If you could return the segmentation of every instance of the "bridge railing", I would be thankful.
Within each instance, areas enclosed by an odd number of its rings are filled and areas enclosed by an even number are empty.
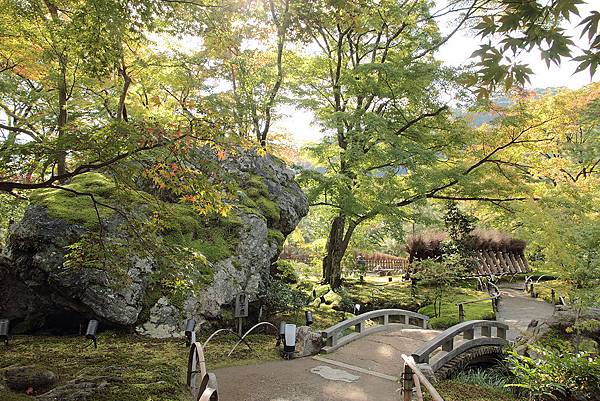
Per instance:
[[[338,348],[364,336],[378,332],[388,330],[396,326],[403,325],[412,325],[421,328],[427,328],[429,317],[415,312],[399,309],[382,309],[364,313],[339,323],[321,332],[322,337],[324,344],[321,351],[328,353]],[[371,325],[367,325],[367,321],[373,321],[379,324]],[[348,334],[348,329],[354,330]]]
[[[497,321],[481,320],[473,320],[460,323],[447,329],[434,338],[417,349],[412,355],[416,363],[421,364],[430,364],[430,357],[436,350],[440,349],[445,352],[442,357],[438,358],[431,367],[434,372],[454,357],[469,349],[481,346],[499,346],[507,344],[506,335],[508,328],[506,324]],[[458,336],[462,337],[463,342],[455,347],[455,341]],[[477,337],[476,328],[481,328]]]
[[[188,356],[188,363],[186,379],[187,385],[192,395],[193,401],[218,401],[219,398],[218,393],[217,379],[214,373],[211,373],[207,371],[203,347],[200,343],[194,341],[191,346]]]
[[[423,385],[429,394],[431,400],[436,401],[444,401],[444,400],[427,378],[421,371],[415,363],[414,358],[401,354],[404,361],[404,367],[402,381],[402,401],[412,401],[412,389],[414,388],[416,392],[417,401],[424,401],[421,385]]]

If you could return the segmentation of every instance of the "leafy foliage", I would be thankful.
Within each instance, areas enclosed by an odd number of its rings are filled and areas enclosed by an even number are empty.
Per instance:
[[[600,389],[600,360],[584,354],[561,353],[557,351],[538,349],[545,359],[538,360],[512,352],[509,355],[508,361],[511,372],[516,376],[516,383],[506,385],[521,389],[530,400],[548,400],[569,399],[573,397],[594,397]]]
[[[457,12],[462,11],[461,21],[465,24],[468,19],[475,22],[469,26],[481,37],[488,40],[471,55],[479,59],[476,71],[477,75],[471,83],[479,83],[478,95],[486,98],[498,85],[508,89],[514,85],[525,86],[534,71],[519,58],[523,53],[538,49],[541,58],[547,65],[560,64],[563,59],[572,60],[578,63],[575,72],[587,70],[594,76],[600,63],[600,33],[598,29],[600,14],[597,10],[592,10],[582,16],[581,11],[586,2],[582,0],[559,0],[548,2],[531,1],[517,2],[510,0],[502,0],[491,2],[475,0],[471,2],[459,1],[450,1],[448,8]],[[577,44],[565,29],[565,22],[573,22],[574,18],[580,33]]]

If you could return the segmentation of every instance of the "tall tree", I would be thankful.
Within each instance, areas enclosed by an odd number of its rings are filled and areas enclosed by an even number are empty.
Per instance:
[[[301,94],[306,100],[303,104],[314,109],[328,133],[323,142],[309,149],[318,168],[302,172],[302,176],[313,206],[331,207],[336,212],[330,227],[323,267],[323,280],[335,287],[341,285],[341,261],[357,226],[382,214],[389,219],[405,219],[410,212],[406,206],[428,199],[478,200],[497,203],[527,198],[527,194],[514,184],[499,186],[494,183],[493,161],[501,157],[505,150],[514,146],[523,146],[537,138],[523,138],[529,129],[506,131],[492,139],[475,132],[464,123],[452,117],[448,106],[443,100],[461,93],[457,73],[442,67],[433,59],[433,53],[444,39],[439,34],[427,2],[416,0],[401,2],[362,1],[340,3],[327,1],[311,2],[301,17],[306,34],[320,50],[318,55],[311,57],[300,74],[303,78]]]
[[[214,65],[213,69],[218,86],[225,89],[219,100],[229,105],[228,113],[233,112],[239,135],[256,141],[261,147],[265,148],[274,117],[275,110],[282,92],[286,75],[286,46],[290,40],[294,0],[254,0],[231,3],[225,11],[217,10],[209,22],[208,28],[204,33],[204,41],[205,53]]]

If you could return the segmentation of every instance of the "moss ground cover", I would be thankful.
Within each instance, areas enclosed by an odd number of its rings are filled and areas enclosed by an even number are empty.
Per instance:
[[[301,263],[292,262],[300,276],[299,283],[296,287],[304,292],[309,304],[305,307],[288,316],[302,322],[304,318],[303,310],[311,310],[315,319],[315,326],[322,322],[327,327],[343,320],[344,312],[349,316],[355,304],[360,304],[363,311],[386,308],[393,308],[417,311],[431,317],[430,324],[434,329],[443,329],[458,323],[459,319],[457,303],[482,299],[489,297],[487,293],[471,289],[476,285],[472,282],[465,282],[463,287],[454,287],[443,296],[442,317],[435,317],[432,303],[434,288],[419,285],[414,293],[410,282],[403,281],[401,276],[392,276],[389,282],[390,277],[366,276],[362,282],[357,278],[347,278],[342,288],[335,292],[330,291],[329,286],[320,284],[320,280],[316,275],[308,273]],[[465,305],[466,320],[492,319],[494,315],[492,308],[491,300]],[[316,299],[311,294],[315,289]],[[325,298],[325,302],[321,302],[320,296]]]
[[[34,336],[15,336],[8,347],[0,347],[0,372],[6,367],[32,365],[51,370],[59,375],[61,384],[82,375],[89,376],[109,375],[121,377],[124,382],[110,387],[97,394],[93,399],[105,401],[123,400],[132,401],[171,401],[188,400],[188,395],[185,385],[188,349],[182,339],[157,340],[139,336],[108,332],[99,334],[99,348],[87,347],[87,342],[82,336],[62,336],[58,337]],[[259,334],[248,337],[252,350],[240,344],[231,358],[226,355],[238,340],[232,336],[217,337],[207,345],[205,352],[209,369],[233,365],[253,364],[258,362],[280,358],[274,345],[274,336]],[[28,395],[15,393],[0,386],[0,400],[5,401],[32,400]]]

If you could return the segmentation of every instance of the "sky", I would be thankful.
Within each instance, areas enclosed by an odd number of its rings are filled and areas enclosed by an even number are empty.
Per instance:
[[[566,87],[574,90],[590,83],[600,81],[600,73],[596,74],[592,81],[588,70],[573,74],[577,66],[577,62],[563,61],[560,66],[552,65],[548,68],[545,63],[540,59],[538,51],[533,51],[520,59],[529,64],[534,73],[530,78],[531,82],[526,88]],[[312,113],[305,110],[298,110],[291,106],[283,106],[278,111],[283,117],[277,121],[273,128],[277,130],[287,131],[296,145],[301,146],[307,143],[318,141],[323,135]],[[471,62],[470,56],[482,42],[480,38],[475,38],[469,31],[459,31],[447,42],[439,50],[437,57],[449,66],[457,66]],[[588,0],[587,4],[581,7],[581,15],[586,16],[591,11],[600,9],[600,0]],[[577,45],[580,31],[576,26],[577,22],[573,21],[565,25],[565,27]],[[451,20],[440,21],[441,33],[449,33],[452,29]]]

